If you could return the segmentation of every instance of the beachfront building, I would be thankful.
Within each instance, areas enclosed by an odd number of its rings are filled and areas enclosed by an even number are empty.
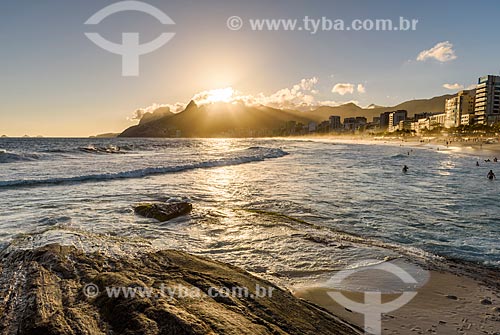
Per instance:
[[[333,115],[329,117],[330,126],[330,130],[333,131],[339,130],[342,128],[341,119],[341,118],[342,117]]]
[[[400,121],[398,126],[398,130],[408,132],[412,131],[414,128],[413,123],[415,122],[412,120],[404,120]]]
[[[433,130],[435,128],[440,127],[444,127],[444,126],[446,119],[446,113],[443,113],[439,114],[435,114],[430,116],[429,119],[429,130]]]
[[[318,125],[317,130],[317,132],[322,133],[326,133],[330,132],[330,121],[323,121]]]
[[[367,122],[367,118],[365,117],[356,117],[356,129],[360,128],[364,126],[366,126]]]
[[[317,123],[315,122],[310,122],[308,125],[308,130],[311,134],[311,132],[315,132],[317,129]]]
[[[345,130],[352,131],[356,129],[356,118],[354,117],[344,118],[344,128]]]
[[[430,130],[430,118],[428,117],[424,117],[426,118],[421,118],[416,121],[417,125],[415,126],[417,134],[419,134],[424,131],[429,130]]]
[[[379,126],[381,130],[387,130],[389,126],[389,115],[393,112],[383,112],[385,113],[381,113],[379,119]]]
[[[456,96],[445,100],[445,113],[446,115],[444,124],[445,128],[449,128],[456,127],[460,126],[462,122],[462,115],[468,115],[474,112],[474,108],[475,96],[473,91],[460,91]]]
[[[399,110],[391,112],[390,111],[389,117],[388,132],[393,132],[399,129],[399,123],[407,119],[407,111],[405,110]]]
[[[500,121],[500,76],[487,75],[479,78],[476,88],[476,96],[474,112],[476,121],[479,124],[492,124]]]
[[[463,114],[461,117],[461,125],[467,126],[468,125],[472,125],[474,122],[474,113],[469,113],[471,114]]]

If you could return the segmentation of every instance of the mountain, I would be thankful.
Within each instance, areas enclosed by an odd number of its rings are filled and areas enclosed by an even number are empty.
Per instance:
[[[434,97],[430,99],[423,99],[407,101],[392,107],[386,107],[362,108],[352,103],[334,107],[324,106],[318,108],[312,112],[315,120],[321,119],[322,120],[326,120],[331,115],[336,115],[341,116],[342,119],[348,117],[361,116],[365,117],[370,121],[384,112],[398,110],[407,110],[410,117],[417,113],[429,112],[430,113],[440,113],[444,112],[445,100],[455,96],[453,95],[444,95],[442,96]]]
[[[174,136],[179,129],[183,137],[207,137],[223,135],[225,133],[236,130],[266,130],[270,131],[282,127],[285,122],[292,120],[306,124],[312,120],[307,114],[296,111],[287,111],[264,106],[247,106],[240,104],[219,103],[197,106],[195,102],[191,101],[183,112],[175,114],[168,114],[156,120],[147,122],[141,122],[136,126],[130,127],[121,134],[120,137],[167,137]]]
[[[286,122],[291,121],[306,124],[310,122],[320,122],[326,120],[332,115],[338,115],[343,119],[348,117],[363,116],[370,120],[384,112],[402,109],[407,110],[409,117],[421,112],[440,113],[444,111],[445,100],[454,95],[444,95],[427,99],[422,99],[407,101],[392,107],[381,107],[372,104],[369,108],[362,108],[353,103],[336,106],[321,106],[309,111],[302,111],[286,109],[278,109],[265,106],[247,106],[243,104],[216,103],[199,106],[193,101],[189,103],[185,110],[179,113],[172,113],[166,106],[152,112],[144,114],[138,125],[128,128],[118,136],[123,137],[173,137],[177,136],[188,137],[204,137],[223,136],[236,131],[242,133],[254,133],[260,131],[267,134],[272,131],[283,127]]]
[[[103,134],[99,134],[94,136],[90,136],[90,138],[115,138],[119,136],[121,134],[117,133],[105,133]]]
[[[140,120],[140,124],[144,124],[153,121],[158,120],[164,117],[172,116],[175,114],[171,112],[169,107],[161,107],[156,109],[152,112],[153,113],[149,112],[145,113]]]

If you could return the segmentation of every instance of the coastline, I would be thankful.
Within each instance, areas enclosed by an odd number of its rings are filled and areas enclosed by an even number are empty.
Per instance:
[[[382,318],[382,328],[384,334],[497,334],[500,327],[499,290],[478,280],[461,275],[433,270],[430,274],[430,279],[425,285],[415,290],[417,294],[414,299],[397,310],[384,314]],[[333,300],[327,292],[340,292],[353,301],[363,302],[363,295],[359,293],[344,292],[330,288],[320,287],[301,288],[294,292],[295,296],[312,302],[326,309],[345,320],[362,328],[364,324],[363,315],[350,311]],[[398,295],[385,294],[381,297],[383,302],[388,302],[398,297]]]
[[[483,138],[471,138],[465,141],[454,140],[443,136],[421,137],[375,136],[357,135],[352,136],[342,135],[338,136],[326,135],[315,135],[313,136],[279,137],[279,139],[285,140],[314,141],[327,141],[341,144],[342,143],[368,145],[384,145],[404,147],[412,149],[415,148],[440,151],[444,152],[449,151],[458,152],[477,157],[479,159],[490,159],[492,162],[495,157],[500,158],[500,138],[495,138],[496,142],[492,143]]]

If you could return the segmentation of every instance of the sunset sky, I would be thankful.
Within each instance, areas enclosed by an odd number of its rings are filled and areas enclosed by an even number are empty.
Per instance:
[[[498,33],[500,3],[494,0],[488,1],[290,1],[225,1],[219,0],[145,1],[167,14],[177,24],[165,26],[147,14],[135,12],[115,13],[97,26],[89,27],[84,24],[89,17],[114,1],[90,0],[73,1],[61,0],[34,1],[3,0],[0,5],[0,135],[86,136],[108,132],[118,132],[133,124],[132,116],[135,110],[158,104],[186,103],[196,94],[200,100],[207,96],[199,92],[232,87],[230,94],[261,102],[277,103],[277,94],[292,104],[337,104],[355,100],[361,107],[373,103],[380,105],[394,105],[413,98],[426,98],[453,92],[476,83],[477,77],[487,74],[498,74],[500,70],[500,37]],[[245,20],[257,18],[304,18],[361,19],[419,19],[417,30],[412,32],[356,31],[326,31],[313,34],[306,31],[252,31]],[[108,40],[120,42],[122,32],[140,32],[142,43],[152,40],[164,31],[177,33],[171,41],[156,51],[140,57],[140,77],[125,77],[121,76],[121,57],[99,48],[83,34],[95,30]],[[245,25],[238,31],[230,31],[225,24],[229,16],[241,16]],[[225,100],[228,91],[217,91]]]

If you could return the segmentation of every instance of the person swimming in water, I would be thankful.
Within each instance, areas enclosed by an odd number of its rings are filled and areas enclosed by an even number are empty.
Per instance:
[[[490,170],[487,176],[487,178],[491,180],[496,179],[496,177],[492,170]]]
[[[480,165],[478,161],[476,163],[477,168],[478,167],[480,166]]]
[[[408,168],[407,165],[403,165],[405,166],[402,168],[403,173],[407,173],[408,172]]]

